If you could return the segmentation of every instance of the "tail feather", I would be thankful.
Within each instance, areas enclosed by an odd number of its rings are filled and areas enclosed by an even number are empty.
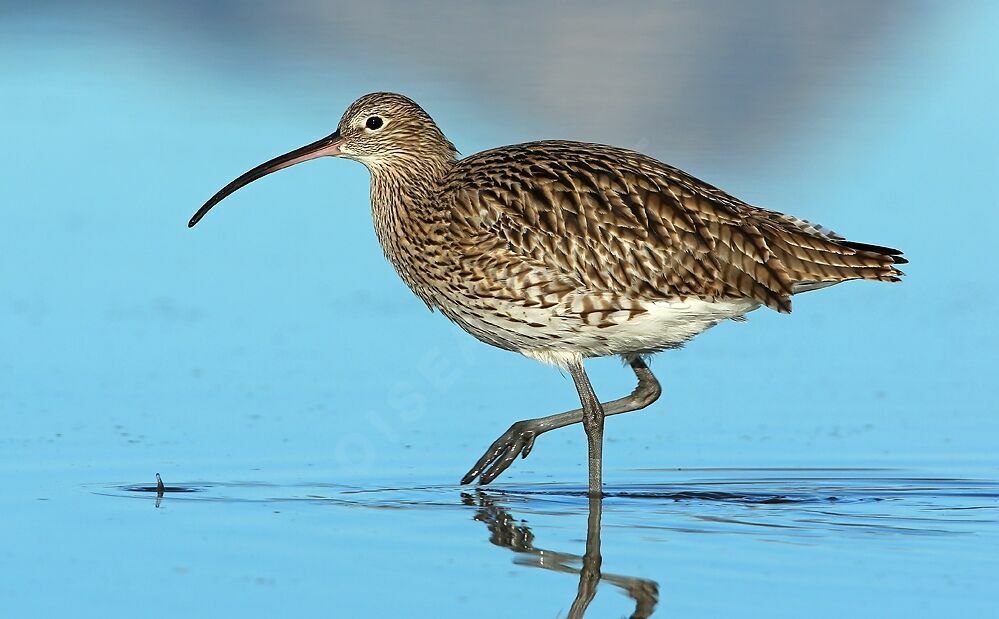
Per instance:
[[[778,306],[769,305],[780,311],[790,311],[792,294],[828,287],[844,281],[859,279],[893,282],[898,282],[905,274],[895,266],[908,263],[899,249],[850,241],[842,236],[810,222],[771,211],[757,209],[755,221],[763,234],[773,259],[779,261],[779,268],[787,275],[788,289],[778,291],[782,303]]]
[[[790,234],[786,232],[768,239],[772,251],[787,270],[793,285],[793,292],[813,290],[844,281],[859,279],[896,282],[905,274],[896,266],[908,263],[900,250],[869,244],[816,236],[801,230]]]

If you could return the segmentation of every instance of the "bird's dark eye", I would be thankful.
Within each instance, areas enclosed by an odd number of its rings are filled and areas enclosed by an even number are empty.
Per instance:
[[[375,130],[380,129],[383,125],[383,118],[376,116],[372,116],[367,119],[365,125],[368,129]]]

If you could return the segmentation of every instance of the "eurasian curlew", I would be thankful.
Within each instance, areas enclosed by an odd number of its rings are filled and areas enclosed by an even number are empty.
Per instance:
[[[641,409],[658,399],[662,389],[645,362],[648,355],[679,346],[720,321],[738,318],[762,306],[789,313],[793,294],[855,279],[897,282],[902,275],[895,265],[906,263],[899,250],[854,242],[804,220],[750,205],[675,168],[639,153],[609,146],[565,141],[541,141],[497,148],[462,159],[431,117],[413,101],[395,93],[372,93],[352,103],[333,134],[253,168],[218,191],[189,221],[193,227],[214,205],[239,188],[274,171],[323,155],[361,161],[371,173],[371,203],[375,230],[387,258],[415,295],[481,341],[567,369],[575,384],[582,408],[559,414],[516,422],[499,437],[461,481],[492,482],[519,455],[526,458],[539,434],[582,421],[588,441],[589,494],[601,495],[601,454],[604,417]],[[639,383],[629,396],[601,404],[584,372],[583,359],[619,354],[631,367]]]

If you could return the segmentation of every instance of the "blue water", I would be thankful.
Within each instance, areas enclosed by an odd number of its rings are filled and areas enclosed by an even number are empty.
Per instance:
[[[253,31],[250,13],[162,14],[149,9],[28,8],[11,4],[0,14],[0,205],[0,481],[0,617],[240,616],[566,616],[576,595],[588,535],[584,433],[574,427],[540,437],[534,451],[481,493],[456,481],[511,422],[574,407],[572,381],[527,359],[487,348],[421,306],[384,262],[370,225],[366,170],[352,162],[324,160],[282,171],[228,199],[192,231],[186,219],[219,187],[256,163],[330,133],[349,101],[376,87],[403,90],[424,104],[463,153],[536,136],[615,139],[615,114],[586,127],[552,107],[533,113],[489,99],[491,77],[461,73],[470,85],[414,58],[365,57],[366,37],[316,43],[339,51],[325,60],[292,28]],[[754,111],[754,130],[704,151],[666,133],[638,146],[752,202],[823,223],[853,239],[903,248],[911,262],[903,285],[850,284],[798,297],[792,317],[757,311],[746,324],[726,324],[654,362],[666,394],[652,409],[608,421],[605,476],[609,491],[599,528],[603,576],[586,616],[626,616],[651,604],[657,616],[988,616],[999,602],[999,428],[993,239],[999,216],[993,187],[998,174],[999,8],[991,3],[898,10],[886,31],[841,57],[821,47],[814,55],[842,68],[805,82],[814,94],[805,98],[783,82],[767,83],[768,69],[745,60],[739,89],[761,82],[753,106],[796,95],[795,116]],[[589,364],[597,393],[613,398],[633,387],[616,360]],[[632,96],[667,103],[685,96],[654,80],[660,68],[629,65],[652,85]],[[522,85],[543,83],[550,68],[538,62]],[[793,29],[819,37],[821,19]],[[202,24],[221,24],[236,34],[227,39]],[[161,473],[169,491],[156,494],[154,473]]]

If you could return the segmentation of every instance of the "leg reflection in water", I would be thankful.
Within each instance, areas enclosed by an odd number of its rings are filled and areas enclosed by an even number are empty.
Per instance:
[[[513,518],[508,510],[495,502],[495,496],[478,490],[475,494],[463,493],[461,498],[465,504],[477,507],[475,519],[486,524],[490,533],[490,543],[507,548],[519,554],[516,563],[566,573],[579,574],[579,586],[568,615],[572,619],[581,618],[595,595],[598,583],[603,580],[620,588],[635,601],[635,609],[631,619],[641,619],[651,616],[658,602],[658,584],[648,579],[601,573],[600,531],[601,525],[602,503],[600,498],[590,496],[585,552],[582,556],[538,548],[534,544],[534,535],[528,526]]]

